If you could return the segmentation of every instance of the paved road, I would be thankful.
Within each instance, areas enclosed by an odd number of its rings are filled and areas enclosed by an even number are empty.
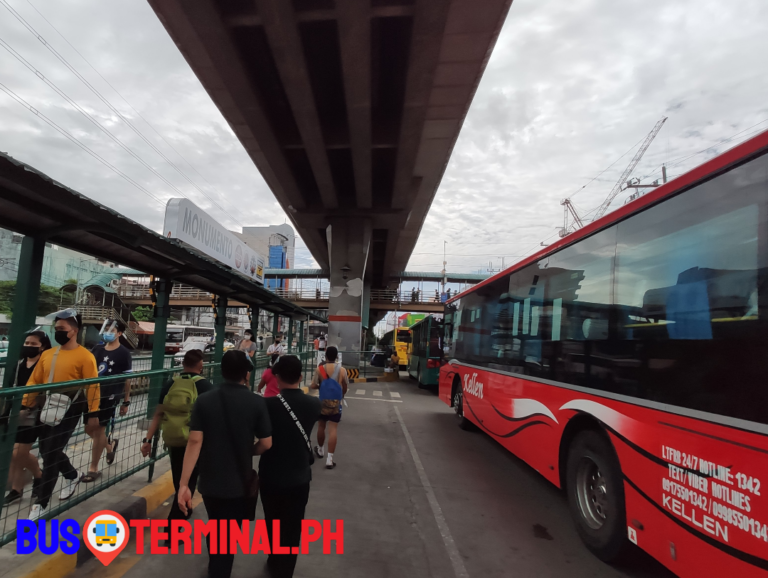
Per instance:
[[[307,518],[342,518],[345,522],[345,553],[340,556],[315,553],[299,558],[296,577],[317,578],[430,576],[439,578],[548,577],[619,577],[672,576],[660,565],[639,551],[632,563],[620,569],[603,564],[584,549],[572,526],[563,494],[481,432],[471,434],[457,428],[452,411],[431,392],[417,389],[412,381],[351,385],[336,454],[337,468],[328,472],[316,461]],[[105,574],[137,578],[197,577],[205,575],[206,556],[135,556],[128,547]],[[264,558],[240,555],[235,561],[234,578],[262,576]],[[105,577],[104,567],[92,561],[80,569],[77,575]],[[202,503],[195,509],[195,517],[205,517]]]

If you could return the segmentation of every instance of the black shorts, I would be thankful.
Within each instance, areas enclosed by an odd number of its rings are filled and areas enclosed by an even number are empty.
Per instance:
[[[23,444],[34,444],[37,440],[40,434],[42,427],[41,425],[37,425],[33,426],[21,426],[17,428],[16,443]]]
[[[106,426],[114,416],[116,407],[120,401],[116,395],[114,399],[105,399],[101,400],[101,405],[99,411],[92,413],[85,413],[83,417],[83,422],[86,426],[89,418],[94,417],[98,417],[100,426]]]
[[[331,415],[320,415],[319,420],[322,421],[328,421],[336,423],[340,423],[342,413],[341,412]]]

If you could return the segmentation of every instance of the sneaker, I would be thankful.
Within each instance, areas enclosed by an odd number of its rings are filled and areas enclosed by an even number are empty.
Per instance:
[[[77,486],[80,482],[80,475],[78,472],[77,475],[74,479],[70,480],[65,478],[62,485],[59,497],[62,501],[68,499],[75,493]]]
[[[326,462],[326,469],[332,469],[336,467],[336,463],[330,459]]]
[[[47,507],[44,507],[39,504],[33,504],[30,510],[30,513],[28,519],[32,521],[35,521],[42,517],[47,513],[48,509]]]
[[[314,449],[316,455],[320,458],[322,458],[324,455],[324,449],[316,445]]]
[[[16,501],[21,499],[22,493],[12,488],[5,497],[4,501],[4,505],[8,505]]]
[[[42,476],[39,478],[34,478],[33,481],[31,493],[31,497],[34,498],[38,498],[39,488],[42,481]]]

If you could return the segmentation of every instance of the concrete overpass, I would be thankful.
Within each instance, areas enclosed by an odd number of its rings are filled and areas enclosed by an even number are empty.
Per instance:
[[[403,271],[416,242],[490,54],[512,0],[322,0],[149,0],[157,15],[244,146],[320,266],[330,274],[331,294],[329,314],[331,342],[345,349],[359,350],[361,317],[365,290],[387,286],[394,272]]]

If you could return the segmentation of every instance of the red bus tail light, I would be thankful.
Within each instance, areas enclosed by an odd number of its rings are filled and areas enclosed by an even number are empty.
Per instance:
[[[436,359],[431,359],[427,360],[427,367],[428,369],[439,368],[440,366],[440,361]]]

